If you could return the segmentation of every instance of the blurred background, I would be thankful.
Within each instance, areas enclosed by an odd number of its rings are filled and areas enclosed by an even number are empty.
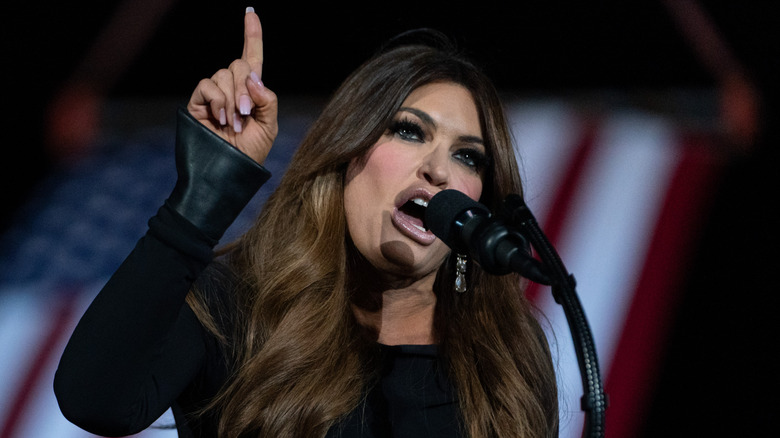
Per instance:
[[[607,411],[607,437],[696,436],[776,436],[778,395],[777,286],[778,211],[777,78],[780,73],[776,13],[770,2],[665,0],[570,2],[486,2],[335,2],[253,4],[264,25],[266,62],[262,79],[280,98],[280,136],[267,164],[275,175],[225,237],[236,236],[258,210],[284,171],[288,158],[330,92],[386,39],[412,27],[434,27],[451,35],[492,77],[505,99],[532,210],[578,282],[578,292],[593,329],[611,405]],[[168,195],[175,180],[172,152],[175,109],[186,102],[197,82],[241,55],[244,2],[224,1],[127,0],[123,1],[27,2],[4,5],[3,58],[5,135],[0,208],[0,438],[90,436],[61,418],[51,391],[51,378],[62,348],[84,308],[146,229],[146,221]],[[578,436],[581,425],[579,378],[564,319],[545,288],[532,287],[528,294],[549,317],[562,388],[562,436]],[[164,417],[156,427],[139,435],[175,436]]]

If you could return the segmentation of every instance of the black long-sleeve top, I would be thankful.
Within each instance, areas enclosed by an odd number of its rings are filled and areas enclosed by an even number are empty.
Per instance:
[[[221,344],[205,329],[184,300],[193,283],[212,261],[217,235],[209,235],[182,214],[175,200],[167,202],[149,222],[148,231],[103,288],[81,319],[64,352],[55,376],[54,389],[63,414],[72,422],[93,433],[106,436],[120,436],[134,434],[148,427],[168,409],[172,409],[180,437],[217,437],[217,418],[212,414],[195,415],[196,411],[215,395],[226,381],[230,364]],[[457,403],[453,391],[440,369],[435,346],[404,346],[380,346],[382,361],[381,379],[361,405],[328,432],[328,437],[458,437]]]

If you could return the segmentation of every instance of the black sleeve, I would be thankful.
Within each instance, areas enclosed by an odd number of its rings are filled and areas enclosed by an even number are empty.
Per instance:
[[[133,434],[143,430],[160,416],[198,373],[204,354],[204,332],[184,301],[191,284],[207,264],[211,246],[203,237],[197,238],[197,230],[164,206],[150,222],[150,229],[97,296],[79,322],[63,354],[55,376],[54,387],[62,412],[70,421],[95,434],[110,436]],[[187,244],[170,244],[178,240]]]
[[[64,351],[55,375],[54,390],[61,409],[66,418],[89,432],[106,436],[130,435],[145,429],[165,412],[199,374],[204,366],[209,336],[184,300],[193,283],[212,260],[214,245],[231,221],[224,218],[224,202],[209,211],[202,202],[204,196],[219,197],[215,191],[232,190],[232,209],[237,213],[270,174],[256,163],[243,160],[243,178],[254,173],[255,177],[242,200],[235,196],[235,181],[221,186],[212,179],[206,188],[199,186],[200,175],[213,172],[215,158],[223,163],[231,161],[223,155],[236,154],[234,148],[209,132],[181,111],[177,139],[177,163],[179,182],[172,195],[149,222],[149,229],[97,296],[79,322]],[[180,166],[187,166],[187,189],[182,189],[182,170]],[[186,217],[187,211],[198,211],[196,217]],[[200,210],[193,209],[191,202],[199,202]],[[200,196],[192,196],[194,189]]]

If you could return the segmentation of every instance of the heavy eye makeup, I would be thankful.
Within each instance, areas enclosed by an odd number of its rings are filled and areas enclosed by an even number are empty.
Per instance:
[[[483,144],[480,138],[469,136],[462,136],[458,138],[459,144],[454,149],[452,156],[463,165],[468,168],[477,173],[481,173],[489,164],[489,158],[481,149],[471,145]],[[424,143],[427,139],[427,134],[425,129],[420,122],[406,115],[401,115],[392,121],[388,129],[390,135],[395,136],[404,141],[419,143]]]
[[[486,154],[475,148],[467,147],[457,148],[453,155],[453,156],[460,161],[467,167],[480,174],[484,169],[488,167],[489,159]]]
[[[407,117],[402,117],[404,118],[395,119],[391,124],[388,131],[393,135],[403,140],[408,141],[421,143],[425,141],[425,133],[422,127],[418,122],[414,121]]]

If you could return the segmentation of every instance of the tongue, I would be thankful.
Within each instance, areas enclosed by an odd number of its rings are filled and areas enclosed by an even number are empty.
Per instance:
[[[424,220],[423,222],[424,212],[425,208],[416,204],[412,202],[408,202],[399,208],[399,212],[402,214],[407,221],[420,227],[424,227]]]

